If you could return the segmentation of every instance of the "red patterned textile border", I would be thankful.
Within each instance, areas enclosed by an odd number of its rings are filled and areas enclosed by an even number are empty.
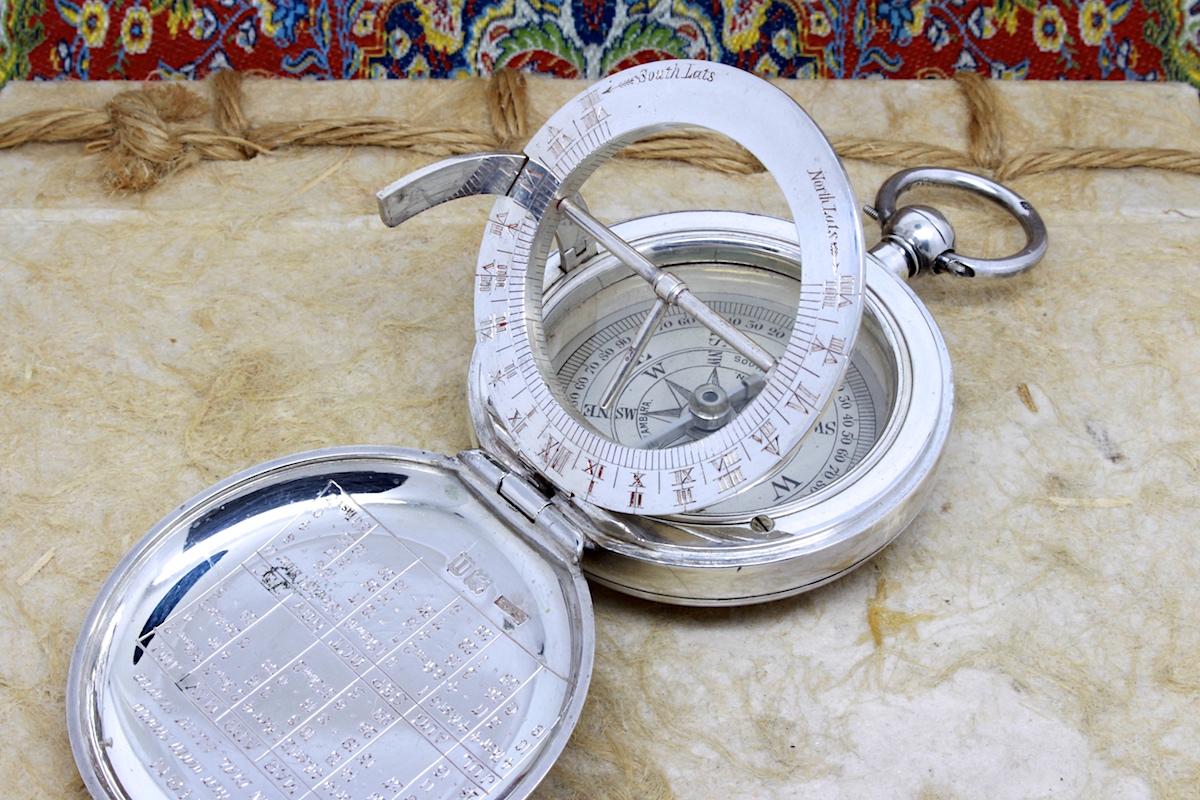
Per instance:
[[[665,58],[700,58],[731,64],[765,76],[829,78],[928,78],[970,69],[996,78],[1174,80],[1200,85],[1200,0],[733,0],[278,0],[0,0],[0,85],[10,79],[151,79],[202,78],[216,70],[229,68],[262,75],[335,79],[358,78],[453,77],[490,74],[502,66],[572,78],[595,78],[630,65]]]

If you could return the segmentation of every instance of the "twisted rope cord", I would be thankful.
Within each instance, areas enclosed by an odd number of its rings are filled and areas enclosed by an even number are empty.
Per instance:
[[[0,124],[0,149],[11,148],[30,142],[45,142],[96,141],[109,138],[112,134],[112,119],[105,110],[85,109],[55,109],[30,112]]]
[[[1163,148],[1053,148],[1029,151],[1007,160],[994,172],[997,180],[1010,180],[1015,177],[1039,174],[1066,168],[1093,169],[1114,169],[1147,168],[1187,173],[1200,175],[1200,152]]]
[[[968,142],[968,154],[975,165],[990,170],[996,170],[1003,162],[1003,139],[999,121],[999,100],[990,82],[975,72],[960,72],[955,75],[955,82],[962,92],[969,111],[967,132]]]
[[[529,137],[529,104],[525,75],[503,68],[489,79],[487,97],[490,125],[489,130],[415,125],[388,118],[356,117],[252,125],[242,107],[242,75],[228,71],[218,72],[208,81],[213,97],[211,104],[181,84],[153,85],[116,94],[103,109],[61,109],[30,112],[0,123],[0,150],[32,142],[85,142],[87,151],[106,153],[105,183],[112,189],[142,191],[200,160],[244,160],[285,147],[371,145],[442,156],[513,147]],[[833,137],[832,144],[841,158],[872,161],[893,166],[937,166],[991,172],[999,181],[1064,169],[1109,169],[1148,168],[1200,175],[1200,152],[1154,148],[1046,148],[1005,157],[998,98],[991,82],[971,72],[955,76],[969,113],[966,152],[928,144],[853,137]],[[735,175],[761,172],[763,168],[748,151],[720,134],[688,130],[655,134],[620,152],[625,157],[681,161]]]
[[[488,104],[491,123],[496,134],[505,148],[509,148],[528,139],[528,112],[526,76],[518,71],[506,68],[498,71],[491,78],[488,94]]]
[[[243,77],[241,73],[226,70],[218,72],[212,77],[214,100],[214,111],[217,128],[226,134],[232,136],[244,137],[251,127],[241,107],[241,89]]]

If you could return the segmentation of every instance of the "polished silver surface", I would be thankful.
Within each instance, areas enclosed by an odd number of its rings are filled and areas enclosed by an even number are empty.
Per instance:
[[[879,203],[887,245],[867,262],[851,188],[827,140],[786,95],[738,70],[708,63],[683,61],[634,68],[599,82],[555,114],[522,154],[486,153],[441,161],[379,192],[380,215],[389,226],[458,196],[496,194],[477,269],[475,350],[469,389],[473,421],[485,449],[451,457],[393,447],[319,450],[264,464],[214,486],[165,517],[117,566],[90,610],[73,655],[67,698],[69,734],[85,785],[95,797],[134,800],[199,797],[287,800],[459,800],[527,797],[560,753],[579,716],[591,674],[595,636],[584,575],[631,594],[672,603],[714,605],[760,602],[812,589],[862,564],[904,530],[927,496],[951,423],[953,387],[947,349],[927,310],[896,277],[924,268],[999,275],[1026,268],[1044,252],[1044,231],[1034,209],[1001,186],[949,171],[908,171],[884,186]],[[796,222],[732,212],[668,214],[606,226],[593,218],[577,193],[586,177],[615,151],[649,133],[692,124],[717,130],[748,146],[779,182]],[[968,188],[1003,204],[1023,222],[1029,243],[1015,258],[988,263],[953,256],[953,231],[933,209],[894,210],[895,196],[922,181]]]
[[[864,210],[879,222],[883,231],[883,240],[870,254],[893,273],[906,278],[921,270],[948,272],[964,277],[1008,277],[1029,269],[1041,260],[1048,246],[1047,232],[1040,216],[1031,204],[1006,187],[983,177],[953,169],[921,167],[899,171],[888,178],[878,190],[874,206]],[[961,189],[988,199],[1007,211],[1018,221],[1026,235],[1026,244],[1019,252],[1005,258],[987,259],[967,256],[954,252],[954,236],[949,224],[936,210],[921,206],[910,206],[896,211],[896,201],[906,190],[921,185]]]
[[[457,199],[479,195],[496,195],[510,198],[520,207],[536,216],[544,214],[552,203],[556,203],[565,196],[556,195],[560,182],[545,166],[520,153],[497,151],[455,156],[420,169],[394,182],[376,193],[379,216],[391,228],[434,206]]]
[[[525,461],[562,492],[614,510],[636,513],[687,513],[733,497],[779,466],[780,455],[791,450],[810,430],[841,380],[848,359],[828,357],[825,341],[848,353],[852,350],[863,311],[863,266],[865,251],[853,193],[837,156],[814,123],[785,93],[743,71],[717,64],[683,60],[635,67],[599,81],[557,111],[532,138],[523,155],[497,153],[447,160],[392,184],[379,194],[381,214],[390,225],[439,202],[474,193],[500,193],[488,220],[478,262],[475,301],[478,358],[488,376],[497,417]],[[649,134],[691,125],[726,134],[749,149],[774,176],[794,216],[797,246],[803,253],[803,272],[780,351],[769,353],[698,300],[685,283],[647,263],[586,211],[577,197],[586,178],[617,150]],[[660,453],[629,446],[593,425],[565,397],[546,352],[543,307],[547,255],[556,234],[568,252],[555,269],[571,271],[602,247],[653,284],[653,291],[668,307],[679,307],[697,319],[762,372],[761,390],[747,396],[707,437],[673,440]],[[628,365],[610,377],[611,396],[619,393],[663,310],[649,308],[644,336],[625,344]],[[757,439],[773,442],[767,447],[751,445]]]
[[[435,163],[405,176],[376,193],[378,209],[382,221],[389,227],[394,227],[422,212],[442,203],[457,199],[481,194],[506,195],[512,189],[528,160],[523,154],[506,152],[485,152],[452,157]]]
[[[876,261],[898,277],[905,279],[912,277],[923,271],[931,271],[938,258],[944,254],[953,250],[955,242],[954,231],[947,219],[935,209],[917,205],[910,205],[897,210],[882,226],[882,239],[868,252],[868,258]]]
[[[88,789],[96,798],[169,798],[190,797],[350,799],[519,798],[530,793],[562,749],[578,717],[589,680],[594,642],[589,595],[568,540],[552,537],[495,494],[486,477],[460,460],[418,451],[388,448],[349,448],[311,452],[263,465],[229,479],[184,504],[155,527],[117,566],[89,613],[73,657],[68,692],[68,724],[75,756]]]
[[[785,456],[779,468],[742,494],[693,514],[664,516],[617,514],[574,499],[595,528],[583,564],[590,578],[625,592],[665,602],[700,605],[759,602],[805,591],[840,576],[869,559],[907,526],[926,498],[951,424],[953,387],[948,353],[934,322],[907,286],[878,266],[869,266],[864,327],[845,378],[809,437]],[[710,343],[708,330],[677,310],[665,318],[637,370],[610,410],[599,406],[599,389],[620,358],[621,341],[629,337],[652,299],[636,294],[637,281],[612,257],[601,253],[548,290],[545,321],[548,351],[564,392],[582,415],[628,446],[655,449],[678,439],[701,435],[725,402],[735,406],[760,389],[735,351]],[[800,254],[789,222],[736,212],[692,212],[654,216],[618,224],[613,228],[651,261],[684,276],[697,294],[768,349],[782,347],[779,337],[787,330],[792,296],[800,292]],[[483,446],[519,463],[513,442],[504,434],[477,362],[472,375],[472,412]],[[705,409],[703,393],[716,385],[718,391]]]

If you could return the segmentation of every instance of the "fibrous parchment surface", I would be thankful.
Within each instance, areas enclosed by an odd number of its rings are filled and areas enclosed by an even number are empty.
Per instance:
[[[894,545],[862,569],[810,594],[753,608],[709,610],[671,609],[596,589],[597,671],[580,726],[538,796],[604,798],[1196,797],[1200,783],[1200,488],[1200,345],[1200,177],[1149,170],[1054,172],[1014,181],[1049,224],[1050,254],[1033,272],[1000,283],[922,277],[913,284],[944,331],[956,372],[957,417],[936,487],[926,509]],[[0,727],[0,782],[9,796],[85,797],[67,741],[64,695],[71,648],[90,602],[117,560],[165,513],[212,482],[262,461],[325,445],[404,445],[451,453],[471,444],[466,399],[475,257],[490,199],[445,205],[389,231],[376,218],[373,192],[432,158],[370,148],[293,150],[240,163],[202,163],[139,195],[112,195],[100,187],[101,159],[74,145],[38,145],[0,154]],[[1006,148],[1107,146],[1196,148],[1200,140],[1200,103],[1182,86],[1027,85],[1001,87]],[[827,133],[965,146],[966,111],[949,83],[786,84]],[[483,94],[476,83],[247,84],[248,113],[255,122],[364,114],[430,122],[483,119]],[[684,208],[732,208],[782,214],[782,199],[766,177],[726,177],[685,165],[618,161],[606,165],[584,188],[591,209],[606,221]],[[955,195],[925,192],[920,199],[948,210],[964,252],[997,255],[1019,243],[1019,231],[994,209]],[[99,105],[119,87],[10,85],[0,95],[0,119],[34,108]],[[868,202],[891,168],[852,160],[846,165],[860,202]],[[581,85],[533,82],[530,93],[540,122]]]

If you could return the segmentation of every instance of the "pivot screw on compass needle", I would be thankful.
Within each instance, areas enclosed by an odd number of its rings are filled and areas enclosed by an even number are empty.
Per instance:
[[[616,258],[652,285],[658,299],[640,328],[622,363],[602,396],[601,405],[607,410],[627,381],[657,328],[671,305],[676,305],[689,314],[765,373],[775,366],[774,358],[693,294],[682,280],[656,266],[627,242],[569,198],[561,198],[557,205],[564,215],[607,249]]]

